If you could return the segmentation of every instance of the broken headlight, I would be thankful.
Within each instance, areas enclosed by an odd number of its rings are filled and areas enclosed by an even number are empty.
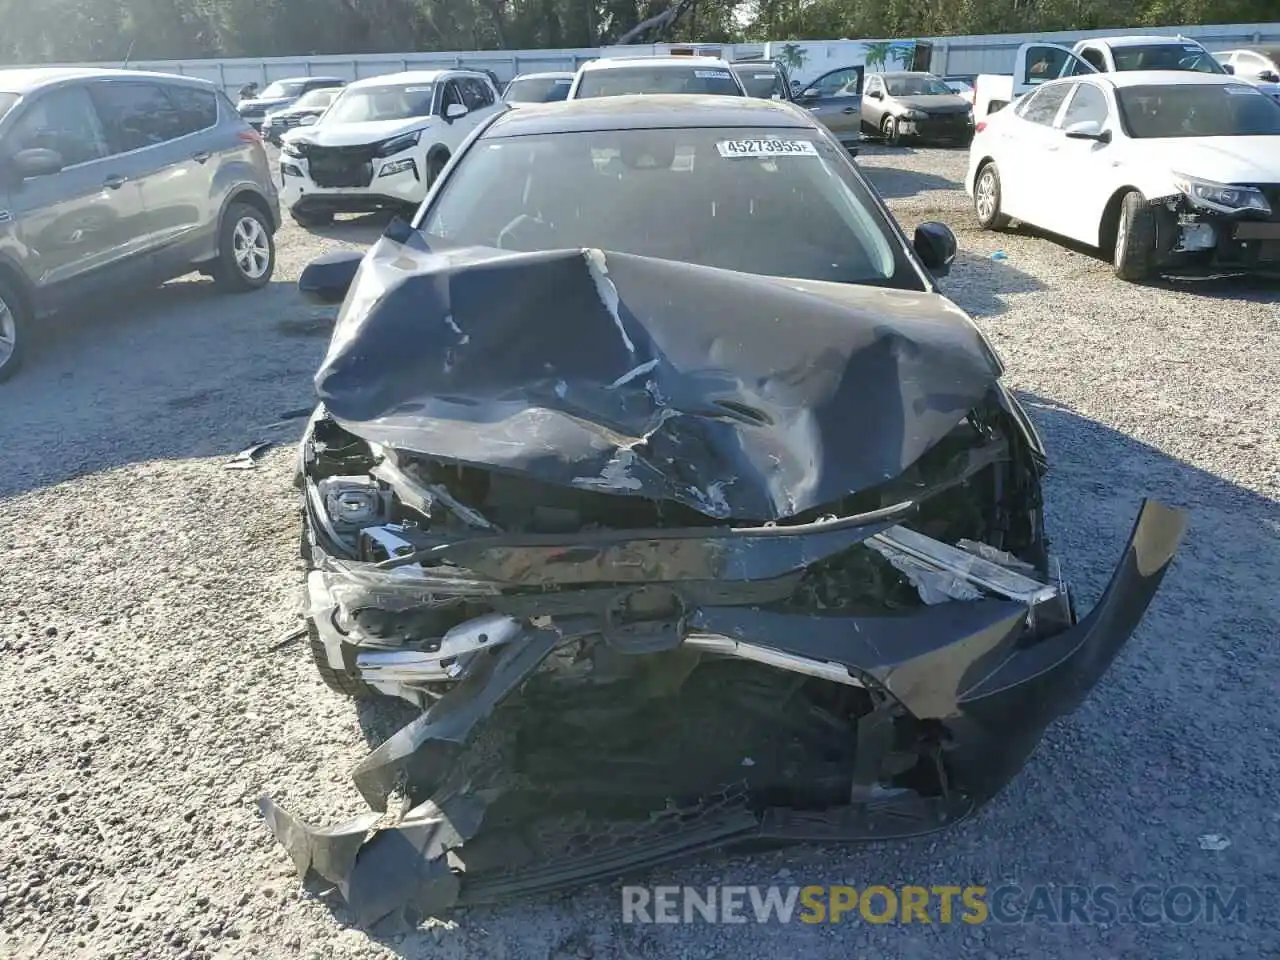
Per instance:
[[[1272,212],[1271,207],[1263,193],[1255,187],[1223,184],[1175,173],[1174,185],[1193,205],[1224,213],[1233,213],[1249,210],[1257,211],[1268,215]]]

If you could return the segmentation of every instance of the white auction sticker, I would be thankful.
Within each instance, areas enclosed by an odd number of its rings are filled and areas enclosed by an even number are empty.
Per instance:
[[[757,80],[774,79],[774,74],[770,73],[771,74],[756,74],[752,77]]]
[[[790,156],[802,156],[817,157],[818,153],[812,141],[768,139],[725,140],[717,143],[717,150],[722,158],[752,157],[757,158],[768,158]]]
[[[701,79],[730,79],[729,73],[723,71],[701,70],[695,70],[695,77]]]
[[[1261,91],[1254,87],[1242,85],[1225,85],[1224,88],[1227,93],[1237,95],[1247,94],[1262,95]]]

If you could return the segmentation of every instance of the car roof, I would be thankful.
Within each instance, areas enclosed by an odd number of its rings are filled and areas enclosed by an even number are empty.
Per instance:
[[[324,76],[302,75],[297,76],[278,78],[271,80],[267,85],[269,86],[276,83],[303,83],[317,81],[327,82],[332,81],[346,83],[344,78],[333,76]]]
[[[347,88],[361,88],[391,84],[418,83],[425,84],[439,82],[442,78],[459,74],[483,77],[487,75],[481,70],[456,69],[438,70],[406,71],[389,74],[385,74],[362,78],[347,84]]]
[[[1084,79],[1103,80],[1115,88],[1121,89],[1129,87],[1152,85],[1162,86],[1217,85],[1245,85],[1247,81],[1229,74],[1204,73],[1192,71],[1164,70],[1151,71],[1125,71],[1110,73],[1088,74],[1062,79],[1075,80]]]
[[[517,80],[534,79],[558,79],[571,78],[575,75],[574,71],[549,71],[545,72],[522,73],[513,78],[513,83]]]
[[[43,67],[39,68],[20,68],[0,70],[0,90],[25,95],[49,86],[77,79],[126,79],[159,80],[214,87],[211,82],[199,78],[148,71],[75,67]]]
[[[1138,46],[1143,46],[1155,44],[1179,44],[1194,43],[1199,46],[1198,42],[1191,38],[1167,35],[1134,35],[1118,37],[1090,38],[1080,42],[1078,46],[1097,44],[1113,47]]]
[[[891,77],[897,78],[906,77],[914,77],[935,76],[928,71],[880,71],[879,75],[886,78]]]
[[[778,72],[782,72],[782,66],[771,60],[762,60],[760,61],[735,61],[729,64],[730,68],[740,72],[744,71],[757,70],[764,68],[772,68]]]
[[[599,58],[583,64],[580,70],[604,70],[645,65],[662,67],[679,66],[730,68],[731,64],[722,58],[705,56],[680,56],[631,56]]]
[[[689,94],[657,94],[591,98],[530,105],[501,114],[484,131],[485,138],[585,131],[645,129],[738,127],[821,129],[812,116],[786,102],[745,97]]]

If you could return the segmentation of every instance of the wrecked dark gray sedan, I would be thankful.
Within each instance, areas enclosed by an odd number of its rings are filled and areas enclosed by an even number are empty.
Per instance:
[[[1148,501],[1102,599],[1081,619],[1045,535],[1041,484],[1046,454],[1025,413],[1001,381],[1002,365],[974,323],[934,286],[955,255],[955,238],[940,224],[921,224],[910,242],[835,140],[802,111],[784,102],[688,97],[615,98],[526,107],[483,125],[437,183],[413,225],[396,221],[367,255],[333,254],[309,266],[300,284],[316,300],[344,303],[316,383],[320,401],[300,446],[307,623],[322,678],[347,695],[399,697],[423,712],[359,763],[353,779],[372,811],[346,824],[313,827],[267,799],[262,812],[301,870],[328,879],[364,923],[613,878],[681,855],[737,845],[894,839],[930,832],[966,817],[1014,777],[1052,720],[1072,710],[1098,681],[1150,604],[1184,530],[1182,513]]]

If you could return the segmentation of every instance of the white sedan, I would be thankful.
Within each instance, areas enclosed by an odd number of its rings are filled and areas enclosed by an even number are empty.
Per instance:
[[[977,123],[966,181],[981,227],[999,231],[1013,219],[1111,253],[1117,276],[1139,282],[1155,273],[1280,271],[1280,104],[1254,87],[1228,75],[1137,71],[1072,77],[1040,84],[1033,93]]]

